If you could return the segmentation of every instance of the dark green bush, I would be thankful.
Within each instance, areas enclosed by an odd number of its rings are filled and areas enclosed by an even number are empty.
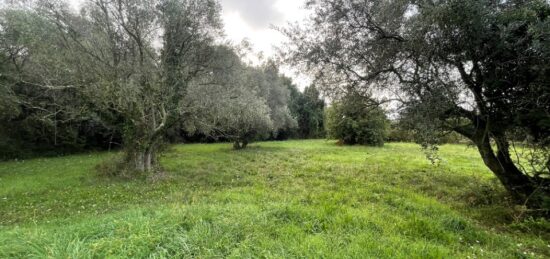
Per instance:
[[[377,146],[383,146],[388,130],[388,120],[384,112],[381,108],[374,104],[367,98],[355,95],[349,95],[334,103],[326,111],[326,129],[329,137],[338,139],[344,144],[350,145],[357,144]]]

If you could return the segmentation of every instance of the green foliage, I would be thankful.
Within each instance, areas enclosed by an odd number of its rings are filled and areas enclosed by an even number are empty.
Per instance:
[[[321,138],[325,137],[324,116],[325,103],[318,90],[313,84],[305,88],[303,93],[299,91],[295,85],[294,86],[289,79],[287,84],[290,91],[290,102],[289,107],[293,116],[296,118],[298,125],[295,131],[292,135],[296,138],[300,138],[304,139],[311,138]]]
[[[288,108],[289,92],[275,64],[270,62],[258,67],[251,67],[244,64],[230,46],[213,46],[214,39],[219,36],[221,27],[219,2],[211,0],[94,1],[82,5],[83,12],[72,13],[62,1],[43,1],[30,3],[24,7],[16,4],[0,11],[0,122],[0,158],[25,157],[27,153],[61,153],[96,148],[110,149],[113,143],[126,149],[126,162],[137,171],[152,169],[163,147],[165,137],[176,131],[197,132],[225,140],[251,141],[278,135],[281,130],[292,129],[296,123]],[[154,49],[158,39],[162,40],[161,49]]]
[[[326,111],[326,127],[329,138],[339,139],[342,143],[351,145],[358,144],[376,146],[383,146],[387,133],[389,123],[386,117],[384,110],[375,105],[371,105],[368,99],[355,95],[347,95],[346,97],[333,103]]]
[[[263,78],[260,82],[260,94],[266,101],[270,110],[270,116],[274,124],[274,130],[273,135],[276,137],[282,129],[291,129],[296,127],[296,120],[290,113],[288,105],[290,97],[290,93],[285,83],[285,78],[280,73],[278,65],[272,60],[269,60],[261,66],[261,73],[263,74]]]
[[[149,258],[301,257],[382,258],[545,258],[550,256],[548,245],[548,221],[543,219],[513,220],[516,210],[506,201],[508,197],[504,189],[494,182],[495,178],[477,157],[475,150],[462,145],[445,145],[441,147],[442,164],[437,168],[430,166],[416,144],[388,143],[382,148],[359,146],[338,147],[324,140],[265,142],[257,143],[242,152],[232,152],[227,144],[204,144],[172,146],[161,159],[168,175],[163,181],[149,182],[145,179],[125,180],[97,178],[95,168],[100,161],[116,157],[118,153],[95,153],[54,158],[0,162],[0,258],[118,258],[122,257]]]
[[[413,142],[418,141],[417,139],[418,135],[416,133],[414,129],[409,127],[403,122],[404,120],[394,121],[390,122],[389,130],[388,131],[387,140],[391,142]],[[439,132],[437,141],[435,141],[439,144],[450,144],[467,143],[471,143],[468,139],[455,132],[451,131],[452,132]]]
[[[184,97],[188,85],[199,77],[212,60],[212,44],[221,33],[220,4],[213,0],[181,0],[107,1],[92,0],[82,4],[80,12],[72,12],[65,1],[32,1],[27,4],[3,5],[0,11],[0,50],[1,60],[0,83],[8,82],[4,85],[24,114],[10,120],[11,124],[22,127],[22,134],[7,136],[17,141],[48,148],[93,144],[94,139],[110,143],[107,132],[119,134],[127,156],[125,161],[137,171],[148,171],[154,168],[167,131],[181,120]],[[7,100],[1,100],[0,106],[6,106]],[[163,42],[157,49],[159,38]]]
[[[389,128],[387,138],[388,141],[393,142],[414,142],[414,132],[411,130],[404,127],[403,126],[399,121],[393,121],[389,123]]]
[[[114,132],[98,120],[97,114],[90,110],[86,109],[87,104],[82,97],[77,95],[74,86],[56,86],[62,82],[73,80],[69,72],[71,66],[63,59],[71,55],[68,51],[60,48],[60,39],[56,37],[56,27],[45,18],[32,11],[5,8],[0,10],[0,86],[0,159],[29,157],[38,153],[45,155],[53,155],[68,152],[81,151],[85,149],[106,148]],[[57,74],[59,78],[49,78],[48,82],[36,82],[51,74]]]
[[[188,115],[184,124],[186,131],[192,134],[200,133],[219,139],[233,141],[236,149],[245,148],[249,142],[260,139],[265,139],[271,136],[276,136],[282,131],[294,128],[296,123],[295,119],[291,116],[288,105],[290,96],[284,81],[284,77],[279,74],[277,66],[271,62],[255,67],[244,64],[234,49],[226,46],[218,46],[215,50],[216,62],[209,67],[211,73],[203,77],[197,83],[190,86],[185,99],[187,104],[186,111]]]

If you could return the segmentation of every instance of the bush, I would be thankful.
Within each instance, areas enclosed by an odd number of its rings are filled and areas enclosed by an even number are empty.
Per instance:
[[[338,139],[341,143],[349,145],[358,144],[376,146],[383,146],[387,134],[388,126],[388,120],[383,110],[379,107],[375,105],[369,105],[370,99],[354,95],[349,95],[334,103],[326,111],[326,129],[329,137]]]

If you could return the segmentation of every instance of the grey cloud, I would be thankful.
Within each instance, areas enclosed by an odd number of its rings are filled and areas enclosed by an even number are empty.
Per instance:
[[[224,9],[231,11],[235,11],[239,12],[243,19],[252,26],[258,28],[264,28],[268,26],[273,23],[277,23],[279,21],[283,19],[283,14],[281,13],[273,7],[275,0],[221,0]]]

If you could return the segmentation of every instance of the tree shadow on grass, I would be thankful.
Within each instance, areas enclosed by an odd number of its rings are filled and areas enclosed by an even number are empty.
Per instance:
[[[405,185],[407,189],[433,198],[451,207],[465,216],[473,219],[487,227],[500,229],[502,231],[510,231],[510,226],[524,221],[531,216],[528,214],[522,214],[521,207],[514,203],[511,197],[498,181],[496,178],[462,175],[451,172],[412,173],[401,176],[403,182],[401,186]],[[545,236],[550,238],[550,233],[546,233]]]
[[[219,150],[225,153],[241,153],[245,154],[252,153],[259,153],[257,152],[264,153],[270,153],[281,152],[279,151],[290,149],[288,148],[277,146],[267,146],[260,144],[252,144],[243,149],[234,149],[230,146],[228,146],[228,148],[221,149]]]

